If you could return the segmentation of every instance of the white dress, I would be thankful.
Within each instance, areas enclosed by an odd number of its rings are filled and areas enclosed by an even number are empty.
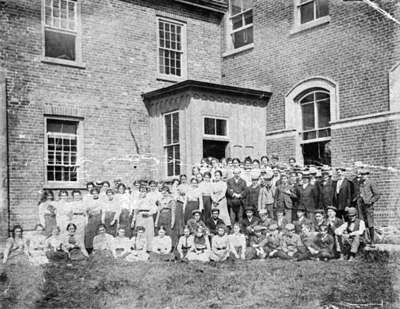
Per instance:
[[[226,197],[227,186],[226,182],[223,181],[213,182],[213,195],[212,193],[213,207],[211,208],[218,208],[220,212],[219,216],[224,222],[227,226],[231,226],[231,222],[227,206],[227,202]],[[214,202],[216,202],[219,201],[216,207]]]

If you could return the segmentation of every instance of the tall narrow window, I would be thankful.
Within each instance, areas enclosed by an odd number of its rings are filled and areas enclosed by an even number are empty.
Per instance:
[[[253,43],[253,19],[252,0],[230,0],[230,18],[232,29],[231,36],[234,50],[236,49],[252,43]]]
[[[329,15],[329,0],[295,0],[297,3],[297,12],[299,16],[299,20],[300,24],[305,24]]]
[[[46,166],[47,170],[47,182],[78,182],[78,130],[79,122],[75,121],[55,119],[46,119],[46,132],[47,160]]]
[[[302,139],[304,160],[306,164],[330,164],[330,152],[329,154],[327,144],[330,140],[331,133],[330,124],[331,115],[330,114],[330,93],[324,89],[316,88],[308,90],[301,95],[298,101],[301,107],[302,121]]]
[[[165,144],[164,146],[166,154],[167,164],[167,176],[176,176],[180,175],[180,167],[181,163],[180,156],[179,131],[179,112],[173,112],[164,115],[165,127]]]
[[[158,69],[160,77],[169,78],[184,78],[186,74],[185,51],[185,42],[186,36],[184,24],[162,18],[158,18]]]
[[[44,9],[44,57],[53,58],[70,61],[80,61],[80,51],[78,47],[78,35],[79,19],[78,0],[43,0],[45,4]]]

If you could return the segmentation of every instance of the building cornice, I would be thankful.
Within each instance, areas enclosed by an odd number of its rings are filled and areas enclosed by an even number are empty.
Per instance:
[[[182,82],[174,84],[170,86],[142,94],[143,99],[146,105],[150,105],[152,101],[164,97],[169,96],[187,91],[191,91],[195,92],[198,91],[210,93],[215,93],[225,95],[230,95],[259,101],[259,105],[267,106],[272,93],[268,91],[246,88],[212,83],[200,81],[191,80],[187,80]]]
[[[225,0],[175,0],[173,1],[177,2],[203,9],[212,11],[223,14],[227,11],[228,7],[228,5]]]

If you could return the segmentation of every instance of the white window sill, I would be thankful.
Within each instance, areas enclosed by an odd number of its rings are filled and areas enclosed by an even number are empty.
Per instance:
[[[222,54],[222,57],[226,57],[234,55],[245,51],[250,50],[254,48],[254,43],[253,43],[246,45],[239,48],[227,51]]]
[[[65,66],[77,68],[82,69],[86,69],[86,65],[85,64],[80,62],[62,59],[46,57],[43,57],[41,60],[42,63],[52,64]]]
[[[228,136],[213,135],[209,135],[205,134],[203,135],[203,139],[208,140],[225,141],[230,141],[230,137]]]
[[[174,82],[175,83],[181,82],[186,80],[186,77],[180,77],[172,75],[158,74],[157,76],[157,80],[160,81]]]
[[[59,181],[61,182],[49,182],[45,183],[44,188],[45,189],[77,189],[82,190],[86,188],[82,183],[78,181],[76,182],[63,182]]]
[[[290,34],[295,34],[312,28],[320,26],[326,24],[330,22],[330,16],[325,16],[320,18],[304,24],[299,24],[294,26],[290,32]]]

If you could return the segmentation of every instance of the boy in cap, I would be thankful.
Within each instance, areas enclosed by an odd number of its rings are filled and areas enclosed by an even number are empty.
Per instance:
[[[285,228],[286,232],[283,235],[281,239],[280,249],[276,254],[276,256],[282,259],[289,259],[296,258],[299,248],[303,247],[302,246],[302,243],[299,235],[295,233],[295,227],[292,223],[288,223]]]
[[[344,249],[348,249],[350,246],[350,250],[348,250],[349,261],[353,261],[355,256],[358,252],[360,246],[363,241],[363,237],[365,230],[365,222],[357,218],[357,212],[356,208],[352,207],[348,209],[348,217],[349,221],[344,223],[339,227],[335,230],[335,234],[342,237],[343,241]]]
[[[284,209],[280,209],[282,208],[276,210],[276,218],[277,216],[276,222],[280,231],[283,231],[288,223],[290,223],[284,215]]]
[[[297,220],[292,223],[294,224],[296,233],[299,234],[302,232],[302,225],[304,225],[305,224],[310,226],[313,231],[313,224],[312,220],[305,217],[305,209],[302,207],[300,205],[296,212],[297,214]]]
[[[276,256],[276,254],[280,248],[282,235],[278,229],[278,225],[276,223],[272,223],[268,228],[265,239],[260,243],[260,245],[263,249],[266,255],[266,256],[271,257],[271,258]]]
[[[246,217],[246,218],[242,220],[241,224],[242,228],[242,232],[247,236],[249,237],[253,235],[254,235],[254,227],[259,224],[259,220],[258,218],[254,216],[254,211],[252,207],[248,207],[245,209]]]
[[[265,235],[262,233],[267,229],[263,226],[257,225],[254,228],[254,234],[250,237],[249,242],[249,246],[246,250],[246,259],[254,259],[258,258],[260,259],[264,259],[266,255],[265,253],[262,245],[265,239]]]
[[[262,209],[259,214],[260,218],[259,225],[265,226],[267,229],[271,224],[275,223],[276,225],[276,223],[270,216],[269,218],[268,211],[266,209]]]
[[[337,217],[336,214],[337,208],[331,205],[327,207],[327,217],[326,221],[328,228],[328,233],[334,237],[334,249],[335,255],[340,254],[341,259],[343,259],[343,255],[341,254],[342,250],[342,241],[341,237],[335,234],[335,230],[343,224],[343,220]]]
[[[194,234],[196,230],[197,230],[199,226],[202,227],[205,233],[206,234],[210,233],[209,232],[205,224],[201,219],[201,211],[198,209],[196,209],[192,211],[192,218],[187,221],[187,225],[189,226],[190,232],[192,234]]]
[[[326,260],[330,259],[334,257],[334,240],[333,236],[328,233],[328,228],[326,224],[320,226],[320,230],[316,235],[314,241],[315,246],[318,252],[318,258],[326,261]]]
[[[370,172],[364,168],[361,172],[361,177],[359,207],[361,211],[361,217],[365,222],[369,231],[370,241],[372,245],[374,242],[374,205],[379,199],[381,194],[378,189],[375,183],[369,179]]]

